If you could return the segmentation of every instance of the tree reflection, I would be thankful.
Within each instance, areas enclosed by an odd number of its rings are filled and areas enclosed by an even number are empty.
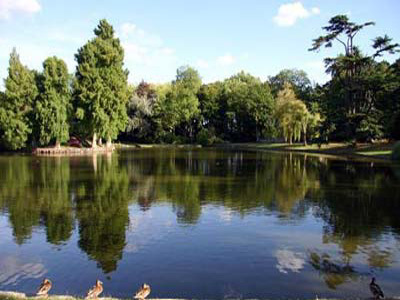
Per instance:
[[[128,201],[129,199],[129,179],[125,168],[118,164],[117,156],[107,157],[103,156],[99,156],[92,161],[93,170],[87,172],[75,187],[78,191],[76,199],[76,217],[79,223],[79,234],[80,238],[78,243],[79,247],[89,255],[89,257],[97,261],[99,265],[106,274],[117,269],[117,263],[122,258],[122,254],[125,244],[125,233],[129,223]]]
[[[343,257],[347,262],[351,262],[353,255],[364,251],[368,255],[367,262],[371,268],[382,268],[390,264],[392,255],[391,249],[379,250],[376,245],[381,235],[388,232],[388,228],[398,237],[400,233],[400,221],[396,212],[400,211],[400,189],[396,187],[396,180],[389,168],[385,170],[375,168],[369,164],[341,162],[343,163],[333,163],[325,169],[320,171],[321,184],[323,188],[319,191],[319,195],[313,198],[319,208],[315,210],[315,215],[325,221],[323,236],[324,243],[335,243],[341,248]]]
[[[179,223],[194,225],[199,221],[204,205],[221,206],[244,217],[255,212],[262,214],[275,214],[281,222],[300,221],[310,213],[323,221],[323,242],[335,244],[340,248],[341,263],[335,262],[324,254],[315,253],[309,256],[311,265],[322,273],[328,285],[333,288],[357,275],[351,266],[354,255],[362,253],[371,269],[381,270],[393,264],[395,249],[389,247],[383,248],[379,246],[379,238],[388,233],[393,233],[397,240],[400,235],[400,220],[397,215],[400,210],[400,190],[395,168],[379,167],[364,163],[337,161],[324,158],[290,154],[275,155],[264,152],[247,152],[220,150],[201,150],[153,149],[149,150],[115,154],[111,156],[97,155],[89,157],[0,157],[0,209],[8,214],[16,243],[22,244],[31,237],[34,227],[44,226],[49,244],[61,245],[69,240],[76,222],[79,234],[79,247],[107,273],[114,271],[122,256],[126,241],[126,231],[129,224],[128,204],[135,203],[143,211],[150,210],[153,204],[166,203],[172,208]]]
[[[320,273],[324,280],[327,286],[332,289],[336,289],[340,285],[347,281],[352,280],[352,281],[357,280],[360,274],[355,271],[354,267],[348,264],[341,264],[333,261],[333,259],[326,253],[319,254],[315,251],[309,253],[309,261],[312,267]]]
[[[16,159],[5,159],[1,161],[2,170],[1,177],[2,186],[0,189],[0,199],[4,202],[0,205],[7,209],[9,213],[10,223],[12,224],[13,234],[17,243],[21,244],[31,237],[33,227],[38,226],[42,223],[46,226],[47,240],[51,243],[58,244],[69,239],[73,228],[72,206],[68,198],[69,168],[68,161],[64,159],[51,160],[40,158],[32,159],[25,157],[21,157]]]
[[[47,240],[53,244],[59,244],[68,241],[72,233],[73,227],[73,206],[69,196],[70,168],[68,159],[59,157],[55,158],[42,158],[39,169],[36,173],[34,179],[33,187],[36,191],[36,196],[41,202],[41,217],[46,228]]]

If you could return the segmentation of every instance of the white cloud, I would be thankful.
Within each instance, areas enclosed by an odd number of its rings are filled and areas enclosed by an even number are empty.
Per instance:
[[[228,53],[224,55],[217,58],[217,64],[220,65],[226,66],[231,65],[235,62],[235,57]]]
[[[209,63],[206,60],[200,59],[198,61],[197,59],[196,65],[197,67],[201,68],[205,69],[203,68],[207,68],[209,67]]]
[[[318,7],[314,7],[311,9],[311,13],[316,15],[319,14],[320,14],[320,9]]]
[[[249,53],[246,52],[241,55],[241,59],[245,60],[249,59],[250,56]]]
[[[41,7],[38,1],[36,0],[0,0],[0,19],[9,19],[12,15],[14,13],[19,13],[32,14],[40,11]]]
[[[146,61],[146,56],[148,52],[147,48],[136,44],[131,42],[123,42],[122,45],[124,48],[125,56],[126,60],[131,62],[138,63],[145,63]]]
[[[133,33],[136,29],[136,25],[128,22],[121,25],[121,32],[122,36],[126,37]]]
[[[158,35],[150,33],[138,27],[132,23],[124,23],[119,28],[117,34],[120,38],[122,46],[124,47],[125,59],[125,65],[130,70],[129,77],[129,82],[137,82],[145,79],[153,82],[164,81],[167,74],[173,73],[177,66],[177,58],[174,49],[165,45],[163,40]],[[148,74],[152,75],[146,78],[140,77]],[[169,81],[174,77],[170,76]]]
[[[175,52],[175,50],[171,48],[167,47],[162,48],[160,49],[160,53],[166,55],[173,55]]]
[[[278,26],[282,26],[286,27],[294,25],[298,19],[302,19],[310,17],[312,15],[321,13],[318,7],[313,7],[310,11],[305,8],[301,2],[297,1],[292,3],[283,4],[279,7],[277,16],[276,14],[273,19]]]
[[[279,271],[279,272],[287,274],[289,270],[290,271],[297,273],[304,268],[305,263],[305,259],[304,259],[302,254],[285,249],[281,249],[276,252],[276,257],[278,262],[276,266]]]

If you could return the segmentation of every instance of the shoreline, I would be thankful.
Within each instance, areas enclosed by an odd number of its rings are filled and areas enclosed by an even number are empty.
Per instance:
[[[357,146],[353,146],[342,143],[336,143],[324,144],[319,148],[316,144],[312,144],[305,146],[302,144],[298,143],[290,145],[283,143],[274,143],[263,142],[259,143],[237,143],[216,145],[217,148],[237,149],[241,150],[266,151],[278,152],[299,153],[315,155],[320,155],[343,158],[346,159],[359,159],[372,162],[377,161],[395,163],[391,158],[391,153],[394,143],[365,144],[361,144]]]
[[[87,148],[81,147],[83,148],[75,147],[63,146],[58,148],[56,147],[37,148],[32,151],[32,155],[41,156],[74,156],[87,155],[101,153],[112,153],[115,149],[115,147],[106,147],[98,146],[94,148],[89,147]]]
[[[52,300],[82,300],[86,298],[77,297],[70,295],[49,295],[48,297],[28,296],[24,293],[15,292],[11,291],[0,291],[0,300],[18,300],[22,299],[35,300],[41,299]],[[146,300],[186,300],[183,298],[146,298]],[[115,298],[111,296],[108,297],[106,296],[96,298],[99,300],[125,300],[124,298]],[[338,298],[327,298],[315,296],[317,297],[309,300],[338,300]],[[396,297],[385,297],[385,299],[390,300],[399,300],[400,297],[394,296]],[[363,299],[371,300],[371,297]],[[126,300],[132,299],[133,298],[126,298]],[[263,299],[268,299],[267,297]],[[240,300],[245,300],[244,298]],[[234,299],[236,298],[231,298]],[[255,298],[250,298],[253,299]]]
[[[77,297],[70,295],[50,295],[47,297],[42,297],[34,295],[27,295],[24,293],[17,292],[11,291],[0,291],[0,300],[15,300],[24,299],[35,300],[39,299],[54,300],[71,300],[86,299],[83,297]],[[183,300],[185,299],[179,298],[146,298],[146,300]],[[122,300],[122,298],[117,298],[110,296],[102,296],[104,297],[99,297],[96,299],[103,300]],[[131,298],[126,298],[129,299],[133,299]]]
[[[211,146],[203,147],[201,145],[193,144],[176,145],[172,144],[116,144],[116,149],[135,149],[158,148],[206,148],[204,149],[211,148],[237,150],[266,151],[295,153],[315,155],[320,155],[346,159],[359,159],[372,162],[377,161],[395,163],[391,156],[392,149],[395,143],[360,144],[356,146],[352,146],[344,143],[336,143],[324,144],[320,147],[316,144],[310,144],[305,147],[301,142],[291,145],[284,143],[254,142],[252,143],[236,143],[216,144]]]
[[[315,155],[321,155],[347,159],[359,159],[372,162],[377,161],[395,163],[391,156],[391,152],[395,142],[389,143],[361,144],[354,146],[343,143],[336,143],[324,144],[319,147],[315,144],[305,145],[298,143],[290,145],[285,143],[255,142],[250,143],[230,143],[218,144],[204,147],[198,144],[162,144],[116,143],[110,148],[99,146],[95,148],[88,147],[83,148],[64,146],[57,148],[53,147],[37,148],[30,152],[3,152],[0,154],[30,154],[34,156],[80,156],[98,154],[110,154],[117,150],[142,149],[170,148],[183,149],[194,149],[209,148],[238,150],[263,151],[297,153]]]

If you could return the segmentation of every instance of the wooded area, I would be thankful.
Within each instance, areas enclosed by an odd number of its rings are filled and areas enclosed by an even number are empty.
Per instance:
[[[14,150],[53,145],[57,147],[68,142],[71,137],[77,137],[81,141],[91,140],[94,147],[106,140],[108,146],[116,139],[125,142],[160,143],[199,143],[203,145],[225,142],[245,142],[283,138],[288,144],[296,141],[324,143],[329,141],[368,142],[384,138],[394,140],[400,138],[400,57],[393,64],[382,59],[382,55],[398,53],[399,46],[386,35],[373,39],[372,49],[361,49],[357,46],[356,35],[360,31],[374,25],[373,21],[360,24],[351,22],[346,15],[339,15],[330,19],[329,24],[323,28],[324,34],[314,40],[309,51],[317,51],[324,47],[343,46],[343,53],[325,59],[326,71],[332,79],[322,85],[312,83],[303,70],[286,69],[271,77],[265,82],[243,71],[225,80],[203,84],[199,72],[188,65],[178,69],[175,80],[169,83],[157,84],[142,82],[135,87],[128,84],[128,71],[124,65],[124,50],[111,25],[105,20],[101,20],[94,32],[95,36],[78,50],[75,56],[77,66],[74,73],[70,74],[64,61],[56,57],[49,57],[43,63],[43,71],[30,70],[21,62],[15,49],[11,52],[4,92],[0,92],[0,132],[2,149]]]

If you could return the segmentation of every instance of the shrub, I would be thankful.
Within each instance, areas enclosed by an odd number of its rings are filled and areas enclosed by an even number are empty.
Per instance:
[[[394,146],[392,152],[392,159],[398,161],[400,161],[400,142],[397,142]]]
[[[197,143],[203,146],[210,146],[214,144],[216,140],[215,134],[212,131],[205,128],[204,128],[200,130],[196,137],[196,139]]]

